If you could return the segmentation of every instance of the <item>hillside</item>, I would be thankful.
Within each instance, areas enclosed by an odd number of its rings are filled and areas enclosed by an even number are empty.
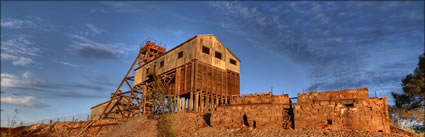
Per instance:
[[[394,129],[392,129],[393,133],[383,133],[363,131],[341,130],[333,131],[335,130],[303,130],[281,129],[254,129],[251,127],[246,127],[242,125],[240,128],[226,129],[208,126],[208,118],[203,115],[194,113],[179,113],[170,116],[171,130],[177,136],[198,136],[205,137],[228,136],[252,136],[256,137],[271,136],[297,136],[301,137],[314,136],[350,136],[354,137],[361,136],[366,136],[370,137],[375,136],[393,137],[408,136],[407,134],[403,134],[404,132]],[[97,121],[87,130],[89,131],[82,134],[89,137],[95,136],[110,137],[152,137],[159,136],[161,128],[165,127],[158,127],[160,116],[156,115],[151,115],[149,116],[145,116],[128,119],[116,120],[105,120]],[[60,122],[52,125],[40,124],[22,127],[12,128],[1,128],[1,137],[9,136],[12,137],[51,137],[74,136],[88,123],[86,122]],[[103,125],[98,135],[95,135],[101,125]]]

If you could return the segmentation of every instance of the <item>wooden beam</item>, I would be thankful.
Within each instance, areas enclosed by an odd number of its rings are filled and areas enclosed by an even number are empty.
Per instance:
[[[189,101],[189,105],[188,112],[192,112],[193,110],[193,92],[192,91],[188,94],[190,94],[189,100],[187,101]]]
[[[186,97],[183,97],[182,100],[183,101],[182,106],[182,112],[186,112]]]
[[[194,101],[195,105],[194,106],[195,112],[199,112],[199,91],[195,91],[195,103]]]

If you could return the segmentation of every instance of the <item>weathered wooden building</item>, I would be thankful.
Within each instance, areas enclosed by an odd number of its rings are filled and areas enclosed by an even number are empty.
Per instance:
[[[185,111],[202,112],[214,110],[215,107],[220,104],[227,104],[231,98],[232,95],[239,95],[239,82],[240,60],[228,49],[213,35],[196,35],[196,36],[186,41],[165,53],[160,53],[159,56],[155,57],[144,63],[135,69],[134,82],[134,87],[151,83],[157,79],[162,79],[168,97],[173,97],[174,111],[178,112]],[[150,51],[155,53],[155,50]]]
[[[148,113],[162,113],[167,111],[176,112],[203,112],[214,111],[218,105],[229,104],[233,96],[238,96],[240,92],[239,87],[240,60],[213,35],[197,35],[180,44],[168,51],[160,44],[151,41],[147,41],[141,46],[138,54],[133,63],[116,90],[112,95],[110,101],[104,103],[94,108],[106,108],[101,111],[97,111],[97,109],[93,109],[99,117],[99,119],[106,118],[116,114],[126,117],[131,117]],[[158,97],[155,97],[151,94],[154,89],[160,89],[164,91],[164,95],[158,107]],[[164,107],[166,103],[171,103],[171,107]],[[126,103],[120,102],[124,99]]]

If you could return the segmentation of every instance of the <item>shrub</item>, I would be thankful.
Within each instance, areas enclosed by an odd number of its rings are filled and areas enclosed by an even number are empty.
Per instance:
[[[161,115],[158,121],[159,136],[162,137],[175,137],[176,135],[172,128],[173,121],[172,119],[172,115],[167,113],[165,113]]]

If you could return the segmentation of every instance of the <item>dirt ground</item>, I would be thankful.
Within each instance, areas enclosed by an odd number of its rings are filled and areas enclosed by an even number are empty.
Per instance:
[[[251,127],[247,127],[241,126],[241,128],[227,129],[223,129],[209,126],[206,119],[203,115],[195,113],[180,113],[172,115],[172,123],[171,128],[176,134],[176,136],[183,137],[189,136],[206,137],[228,136],[231,137],[263,137],[272,136],[295,137],[322,137],[326,136],[339,137],[374,137],[378,136],[389,137],[393,137],[410,136],[401,131],[394,129],[394,133],[383,133],[362,131],[342,130],[337,131],[331,130],[303,130],[281,129],[254,129]],[[107,120],[99,121],[93,125],[107,124],[107,126],[103,126],[101,130],[99,130],[100,126],[90,127],[86,133],[85,131],[82,135],[89,137],[95,136],[110,137],[154,137],[159,136],[158,122],[159,116],[152,115],[154,116],[145,116],[122,120]],[[60,122],[52,125],[40,124],[22,127],[12,128],[1,128],[1,137],[51,137],[74,136],[82,130],[88,122],[70,123],[72,122]],[[96,135],[95,135],[98,131],[100,132]]]

